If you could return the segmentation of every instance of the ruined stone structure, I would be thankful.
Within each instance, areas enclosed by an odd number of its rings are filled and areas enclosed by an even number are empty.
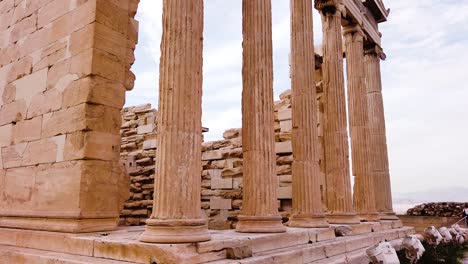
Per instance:
[[[244,263],[228,259],[244,259],[250,263],[310,263],[328,258],[336,262],[359,263],[364,248],[384,239],[393,240],[406,236],[412,229],[402,227],[392,210],[379,58],[384,58],[377,24],[386,20],[388,13],[381,0],[315,0],[315,8],[320,11],[323,25],[323,77],[319,107],[316,103],[313,64],[312,0],[291,0],[292,42],[291,144],[292,148],[291,201],[292,215],[287,228],[278,210],[274,123],[271,0],[243,0],[243,121],[241,145],[228,154],[242,153],[242,202],[235,230],[209,231],[208,222],[202,211],[202,160],[209,161],[207,151],[202,154],[201,97],[202,90],[203,0],[164,0],[158,114],[145,116],[147,128],[140,128],[145,142],[144,129],[151,130],[152,118],[157,118],[157,147],[152,212],[144,228],[117,228],[119,216],[129,189],[128,176],[119,160],[121,115],[126,90],[132,90],[135,77],[131,71],[138,34],[138,22],[134,20],[139,0],[0,0],[0,261],[8,263]],[[355,184],[354,204],[350,181],[343,59],[343,33],[347,60],[350,131]],[[347,238],[335,241],[335,229],[346,230]],[[224,177],[209,172],[212,181],[222,185]],[[223,201],[214,195],[209,204],[218,202],[222,206]],[[322,161],[317,153],[323,153]]]

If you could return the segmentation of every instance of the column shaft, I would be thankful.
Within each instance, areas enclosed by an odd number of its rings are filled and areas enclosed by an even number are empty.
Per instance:
[[[354,187],[354,207],[362,221],[375,221],[379,220],[375,205],[374,182],[370,170],[371,166],[369,129],[368,106],[366,94],[364,63],[364,35],[359,25],[349,25],[344,30],[346,53],[347,76],[348,92],[348,109],[350,132],[352,155],[352,171],[355,178]]]
[[[288,225],[295,227],[328,227],[323,211],[320,188],[320,172],[318,152],[317,106],[315,78],[315,62],[313,30],[313,5],[312,0],[291,0],[291,40],[292,116],[293,127],[292,134],[292,141],[294,161],[292,167],[293,211]]]
[[[341,21],[341,12],[342,4],[338,1],[326,1],[316,0],[315,5],[322,14],[323,34],[323,73],[324,95],[325,101],[324,108],[324,122],[325,164],[326,170],[328,221],[333,224],[357,224],[360,222],[353,208],[351,189],[349,166],[349,155],[347,127],[346,108],[343,66],[343,55]]]
[[[277,195],[276,157],[274,147],[273,69],[272,42],[271,0],[243,0],[243,58],[242,129],[244,168],[243,208],[236,228],[238,232],[284,232],[285,228],[282,224],[282,219],[278,212]]]
[[[160,77],[159,90],[158,137],[159,145],[157,151],[155,188],[153,214],[147,221],[146,229],[139,240],[146,242],[171,243],[205,241],[210,239],[207,228],[206,220],[202,215],[200,198],[201,182],[200,174],[201,170],[201,144],[202,139],[201,130],[202,67],[203,61],[202,55],[203,35],[203,0],[163,0],[163,34],[161,48]]]
[[[382,88],[379,53],[383,52],[377,47],[373,47],[365,51],[365,57],[364,61],[365,65],[366,85],[369,121],[371,149],[371,168],[372,178],[374,178],[376,206],[382,220],[398,220],[393,210],[392,201],[391,185],[389,171],[388,155],[387,148],[384,109],[382,93]]]

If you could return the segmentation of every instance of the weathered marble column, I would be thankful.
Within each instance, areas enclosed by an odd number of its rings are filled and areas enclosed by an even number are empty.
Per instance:
[[[153,213],[147,223],[145,232],[141,235],[140,240],[145,242],[170,243],[193,242],[205,241],[210,239],[208,232],[206,219],[202,216],[200,196],[201,184],[200,172],[202,168],[201,161],[202,126],[201,120],[202,76],[203,14],[203,0],[163,0],[163,33],[161,49],[159,109],[158,118],[158,141],[159,145],[157,151],[156,172]]]
[[[368,106],[370,140],[372,148],[371,149],[371,171],[375,186],[374,188],[376,201],[376,206],[382,220],[398,220],[393,210],[388,158],[385,123],[384,109],[382,93],[382,87],[380,65],[380,59],[386,58],[379,46],[373,46],[371,47],[366,47],[364,63],[365,67],[366,83]]]
[[[379,219],[376,207],[374,188],[374,182],[370,170],[371,166],[370,147],[369,127],[368,106],[366,94],[364,63],[364,35],[360,25],[352,24],[345,27],[343,33],[345,38],[348,94],[348,109],[352,156],[352,171],[355,178],[354,187],[354,207],[362,221],[378,221]]]
[[[323,67],[324,101],[324,123],[325,173],[327,188],[327,218],[330,223],[335,224],[358,224],[361,223],[353,208],[350,179],[349,164],[346,106],[343,66],[343,48],[341,22],[343,6],[342,2],[338,0],[315,0],[315,6],[320,12],[322,16],[323,34]]]
[[[290,0],[291,12],[291,55],[292,103],[292,120],[293,124],[292,135],[293,159],[292,172],[292,196],[293,211],[288,225],[294,227],[326,227],[330,226],[326,221],[321,200],[320,183],[320,172],[318,152],[317,106],[315,78],[315,58],[313,38],[313,0]]]
[[[278,212],[277,197],[278,180],[276,174],[276,156],[274,146],[273,88],[272,33],[271,0],[243,0],[243,61],[242,124],[243,162],[244,167],[243,182],[244,186],[243,193],[243,208],[236,227],[238,232],[284,232],[285,228],[282,224],[282,219]]]

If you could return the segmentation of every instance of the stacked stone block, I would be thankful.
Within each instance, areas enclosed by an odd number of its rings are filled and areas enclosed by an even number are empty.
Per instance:
[[[155,172],[155,159],[157,142],[156,139],[156,110],[152,109],[150,104],[126,108],[122,112],[122,119],[121,136],[122,136],[120,157],[121,163],[125,165],[130,178],[130,189],[131,195],[124,205],[124,209],[121,214],[121,224],[126,225],[144,225],[145,221],[151,214],[153,203],[154,184]]]
[[[131,181],[130,186],[130,197],[125,203],[120,222],[123,225],[144,225],[147,218],[151,215],[153,203],[153,189],[156,172],[155,171],[155,159],[157,143],[156,138],[157,112],[149,104],[126,108],[122,111],[121,144],[121,163],[125,165]],[[201,201],[201,206],[209,219],[209,229],[225,229],[234,228],[242,205],[243,171],[242,137],[240,129],[229,129],[224,132],[223,140],[206,142],[202,143],[202,161],[201,176],[202,180]],[[292,207],[292,185],[291,166],[293,160],[291,138],[292,125],[291,104],[291,92],[289,90],[280,95],[280,100],[275,102],[275,146],[277,162],[276,170],[277,176],[277,183],[278,207],[285,222],[290,214]],[[317,89],[320,100],[321,91],[319,83]],[[323,174],[319,176],[324,186],[324,178]]]
[[[102,0],[2,0],[0,4],[0,195],[0,226],[73,232],[109,230],[116,227],[120,205],[128,189],[124,174],[119,164],[120,142],[120,112],[125,100],[125,91],[132,89],[134,77],[130,70],[134,60],[133,51],[137,42],[138,23],[133,19],[139,0],[106,1]]]

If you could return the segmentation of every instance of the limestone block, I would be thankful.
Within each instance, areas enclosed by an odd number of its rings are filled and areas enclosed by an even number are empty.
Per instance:
[[[240,129],[230,129],[226,130],[223,134],[223,138],[226,139],[231,139],[239,137],[241,132]]]
[[[278,187],[277,192],[277,198],[280,199],[292,199],[292,188],[291,186],[289,187]]]
[[[210,174],[211,178],[211,189],[232,189],[233,187],[233,179],[231,178],[223,178],[221,175],[221,170],[209,170],[208,173]]]
[[[222,152],[219,150],[214,150],[210,151],[207,151],[202,153],[202,159],[203,161],[210,160],[219,160],[223,158]]]
[[[10,40],[10,44],[16,42],[22,38],[30,34],[36,30],[36,24],[37,16],[36,14],[32,14],[32,15],[24,19],[12,26],[11,32],[9,42]]]
[[[55,89],[51,89],[46,91],[42,93],[36,94],[31,100],[27,113],[27,118],[31,118],[35,117],[54,111],[60,110],[62,107],[62,98],[63,98],[62,94],[59,90]]]
[[[70,71],[77,74],[81,77],[85,77],[91,75],[96,75],[112,80],[116,81],[123,84],[125,77],[125,69],[123,63],[115,56],[111,54],[104,51],[92,48],[94,49],[89,49],[73,57],[72,58],[70,67]]]
[[[121,121],[120,113],[117,109],[100,105],[81,104],[76,106],[65,109],[44,115],[43,119],[42,136],[45,137],[68,133],[83,130],[90,130],[115,134],[119,133]]]
[[[278,175],[279,182],[282,183],[292,183],[292,175],[280,175],[279,177]]]
[[[22,121],[17,123],[13,126],[13,137],[12,139],[14,144],[31,141],[39,140],[41,137],[42,120],[42,116],[40,116],[35,118],[27,120]],[[0,133],[1,135],[1,130]]]
[[[67,50],[68,46],[67,42],[56,42],[49,46],[45,48],[45,49],[41,51],[41,59],[33,64],[33,71],[37,71],[53,65],[57,63],[70,57],[70,55]]]
[[[125,104],[125,89],[122,84],[97,76],[91,76],[74,81],[64,89],[63,106],[66,107],[74,106],[85,102],[104,105],[120,109]],[[51,79],[49,73],[49,83],[54,83]],[[50,72],[54,71],[53,67]]]
[[[55,137],[42,139],[37,141],[29,142],[26,147],[23,156],[22,165],[25,166],[47,163],[59,162],[64,160],[65,135],[61,135]]]
[[[23,206],[27,209],[31,208],[31,203],[33,195],[35,184],[35,174],[38,168],[34,167],[24,167],[20,168],[16,168],[7,170],[0,182],[4,183],[0,187],[0,193],[3,198],[0,202],[0,215],[2,214],[1,212],[7,209],[13,209],[8,213],[15,213],[13,212],[22,209],[18,206]]]
[[[137,134],[139,135],[144,134],[148,134],[153,132],[155,128],[154,124],[147,124],[149,125],[139,126],[137,129]]]
[[[1,150],[2,154],[3,166],[5,168],[10,168],[17,167],[21,166],[23,155],[27,145],[27,143],[22,143],[5,147],[4,146]]]
[[[83,28],[71,34],[70,45],[70,51],[73,56],[81,53],[86,50],[94,47],[116,56],[123,61],[126,55],[126,46],[123,41],[126,37],[120,33],[109,28],[99,23],[91,23]]]
[[[228,210],[232,209],[231,202],[232,204],[232,199],[224,199],[217,197],[210,197],[210,209],[223,209]]]
[[[37,22],[38,28],[42,28],[45,25],[51,22],[67,13],[69,11],[70,7],[71,0],[53,0],[43,7],[39,9],[38,14],[38,20]]]
[[[237,167],[235,168],[226,168],[222,170],[222,176],[225,177],[238,177],[243,175],[243,168],[241,167]]]
[[[280,165],[282,166],[277,166],[276,169],[276,174],[279,175],[288,175],[292,173],[292,169],[290,165]]]
[[[89,131],[79,131],[67,135],[66,139],[64,156],[65,160],[88,159],[106,160],[107,161],[118,160],[120,153],[120,137],[121,136],[103,132]]]
[[[285,142],[276,142],[275,145],[275,150],[276,154],[285,154],[292,153],[292,143],[289,141]]]
[[[6,125],[0,126],[0,148],[3,147],[11,145],[12,141],[13,130],[13,126],[10,124]]]
[[[286,108],[288,109],[280,109],[278,112],[278,117],[279,121],[287,121],[292,119],[292,109],[290,108]]]
[[[292,131],[292,120],[284,120],[286,121],[281,121],[280,124],[280,128],[281,132],[288,132]]]
[[[233,178],[233,188],[236,189],[242,188],[243,180],[242,178]]]
[[[18,122],[24,119],[26,116],[27,107],[26,106],[25,100],[18,100],[20,101],[15,101],[11,103],[5,104],[0,110],[0,125],[2,125],[14,122]]]
[[[16,62],[12,64],[12,66],[8,74],[7,81],[7,83],[9,83],[25,76],[29,74],[31,74],[32,68],[32,58],[31,56],[27,56]]]
[[[32,99],[35,95],[42,92],[46,90],[46,86],[48,69],[44,69],[39,71],[32,74],[26,76],[14,82],[15,88],[16,86],[15,100],[24,100],[27,106],[29,106]]]
[[[143,148],[144,150],[155,149],[157,148],[157,139],[148,139],[150,140],[145,140],[143,143]]]

